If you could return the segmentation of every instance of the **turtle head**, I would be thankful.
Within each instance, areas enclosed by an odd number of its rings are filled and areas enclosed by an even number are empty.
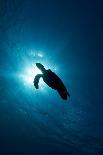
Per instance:
[[[42,64],[40,63],[36,63],[36,66],[40,69],[43,74],[46,70]]]

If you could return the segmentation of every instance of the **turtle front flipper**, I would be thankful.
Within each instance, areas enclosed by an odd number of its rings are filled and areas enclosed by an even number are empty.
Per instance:
[[[35,82],[33,82],[36,89],[39,89],[38,82],[39,84],[39,79],[44,76],[41,74],[39,74],[35,76],[34,81]]]

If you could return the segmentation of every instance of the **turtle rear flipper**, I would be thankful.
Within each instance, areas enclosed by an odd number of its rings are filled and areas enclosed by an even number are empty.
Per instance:
[[[62,99],[67,100],[67,97],[71,95],[68,95],[68,92],[61,89],[59,89],[57,90]]]

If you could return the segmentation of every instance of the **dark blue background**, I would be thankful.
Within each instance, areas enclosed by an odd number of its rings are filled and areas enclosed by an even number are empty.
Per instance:
[[[0,0],[0,155],[11,155],[26,154],[30,155],[39,154],[66,154],[75,155],[94,154],[103,155],[103,99],[102,101],[103,93],[103,72],[102,74],[103,66],[102,60],[103,58],[103,31],[102,0],[62,0],[21,0]],[[17,74],[23,70],[26,60],[31,63],[31,61],[37,61],[37,59],[32,57],[29,53],[31,49],[43,51],[44,53],[44,61],[47,60],[51,64],[55,64],[59,69],[58,74],[64,81],[71,94],[71,99],[66,103],[62,101],[56,92],[48,88],[48,93],[37,92],[28,88],[25,89],[21,82],[17,79]]]

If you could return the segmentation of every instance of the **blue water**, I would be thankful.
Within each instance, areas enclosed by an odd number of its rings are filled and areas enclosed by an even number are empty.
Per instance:
[[[1,0],[0,3],[0,155],[32,155],[36,154],[55,155],[55,154],[62,155],[103,155],[103,103],[102,99],[103,95],[102,80],[103,82],[102,63],[102,56],[103,58],[102,49],[102,19],[100,15],[102,12],[101,1],[65,1],[58,0],[52,1],[44,0],[34,1],[30,0],[20,1],[14,0],[7,1]],[[58,94],[58,93],[45,85],[40,84],[40,88],[38,91],[33,87],[31,77],[29,79],[27,69],[30,71],[35,65],[36,62],[41,62],[45,66],[53,70],[64,82],[71,95],[70,99],[63,101]]]

